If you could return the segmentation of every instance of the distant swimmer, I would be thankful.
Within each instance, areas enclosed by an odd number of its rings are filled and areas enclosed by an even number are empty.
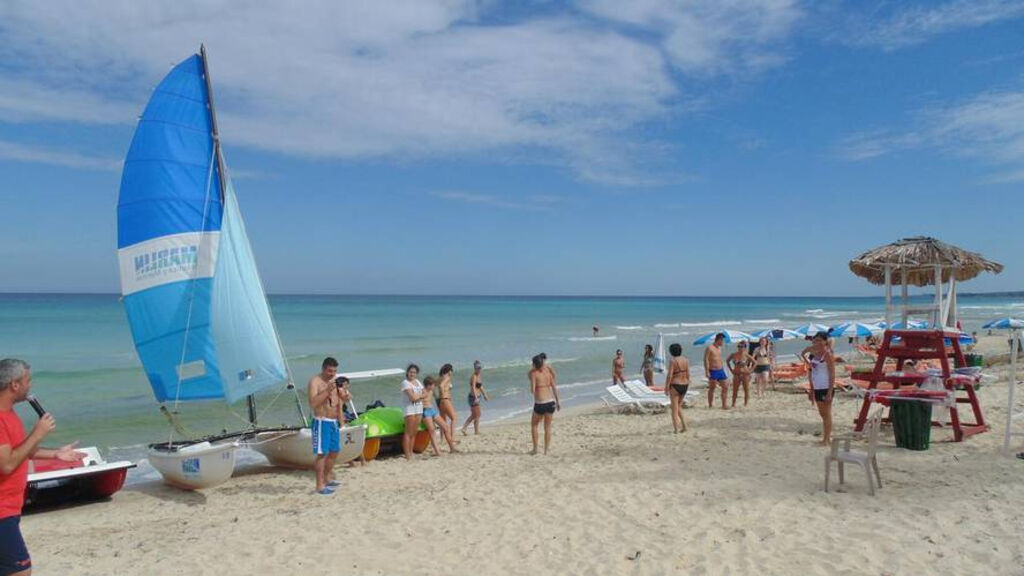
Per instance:
[[[727,384],[728,376],[725,370],[722,355],[722,350],[724,343],[724,334],[719,333],[715,336],[714,341],[705,351],[703,361],[705,371],[705,375],[709,383],[708,392],[708,404],[709,408],[713,407],[714,393],[716,386],[721,388],[722,409],[727,409],[726,403],[727,399]]]
[[[599,328],[596,324],[592,327],[593,337],[598,337],[600,329]]]
[[[625,358],[621,349],[618,349],[616,353],[613,363],[612,369],[613,373],[613,384],[624,385]]]
[[[542,419],[544,424],[544,454],[548,453],[551,440],[551,427],[554,413],[561,408],[553,373],[545,369],[545,357],[542,353],[532,358],[532,368],[529,373],[530,390],[534,400],[533,411],[531,417],[531,434],[533,449],[529,454],[534,455],[538,452],[538,426]]]
[[[340,432],[339,419],[341,415],[341,402],[335,380],[339,364],[333,357],[326,357],[322,363],[321,372],[310,379],[308,383],[308,399],[314,418],[312,425],[312,447],[315,454],[316,493],[324,495],[333,494],[335,488],[338,484],[334,478],[333,466],[340,450]]]

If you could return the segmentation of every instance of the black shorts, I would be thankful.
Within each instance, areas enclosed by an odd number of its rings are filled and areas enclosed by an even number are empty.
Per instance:
[[[754,367],[754,373],[761,373],[768,372],[770,369],[770,365],[759,365]]]
[[[555,414],[556,403],[553,401],[550,402],[540,403],[534,403],[533,412],[537,415]]]
[[[825,402],[829,392],[829,389],[813,389],[814,396],[815,402]]]
[[[688,385],[684,384],[676,384],[674,383],[670,385],[672,389],[680,396],[685,397],[688,389]]]
[[[0,519],[0,575],[7,575],[30,569],[32,565],[31,560],[20,530],[20,515]]]

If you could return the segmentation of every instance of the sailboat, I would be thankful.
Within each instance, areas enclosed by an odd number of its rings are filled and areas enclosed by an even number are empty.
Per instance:
[[[214,487],[232,476],[238,450],[245,446],[263,449],[287,461],[312,464],[312,443],[300,441],[308,428],[258,272],[220,142],[206,50],[202,48],[173,68],[155,89],[140,119],[124,163],[118,206],[118,253],[123,300],[138,355],[157,401],[172,423],[168,441],[149,445],[148,460],[169,484],[188,489]],[[179,403],[218,400],[230,405],[246,399],[249,425],[245,429],[204,438],[175,439],[173,422]],[[296,427],[261,429],[257,424],[256,393],[282,386],[294,394],[299,423]]]

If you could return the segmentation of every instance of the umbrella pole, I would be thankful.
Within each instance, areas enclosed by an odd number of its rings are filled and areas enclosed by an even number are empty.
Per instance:
[[[1006,418],[1006,424],[1003,449],[1004,454],[1009,455],[1012,426],[1012,422],[1014,417],[1015,397],[1015,390],[1017,382],[1016,368],[1018,352],[1018,344],[1020,336],[1018,329],[1011,329],[1011,337],[1010,341],[1011,345],[1010,361],[1009,390],[1008,408]]]
[[[891,265],[886,263],[884,270],[885,282],[885,291],[886,305],[885,320],[887,328],[891,328],[892,322],[892,300]]]
[[[907,272],[904,268],[901,272],[901,289],[902,307],[901,320],[905,327],[908,320],[908,295]]]

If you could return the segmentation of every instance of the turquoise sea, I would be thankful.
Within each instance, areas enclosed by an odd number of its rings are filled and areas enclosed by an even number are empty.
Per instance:
[[[559,373],[561,396],[568,405],[598,401],[603,386],[609,384],[611,359],[617,347],[626,352],[629,373],[638,372],[644,343],[653,344],[658,333],[664,333],[667,343],[680,342],[693,362],[700,359],[700,350],[691,344],[701,334],[724,327],[750,332],[773,325],[791,328],[808,322],[877,321],[884,317],[882,298],[670,298],[324,296],[272,296],[271,307],[304,404],[304,384],[328,354],[339,359],[343,372],[402,367],[412,361],[431,373],[448,361],[456,367],[456,405],[465,416],[464,394],[474,359],[485,363],[484,379],[493,400],[484,407],[485,423],[525,413],[531,405],[525,382],[531,356],[545,351]],[[49,445],[76,439],[110,452],[110,458],[142,458],[146,443],[166,439],[169,431],[136,357],[122,305],[116,295],[1,294],[0,305],[0,356],[20,357],[32,363],[35,394],[59,422]],[[246,407],[209,401],[179,405],[182,423],[198,434],[242,427]],[[964,327],[968,331],[995,317],[1024,314],[1024,297],[966,296],[959,300]],[[297,424],[294,395],[283,388],[258,397],[262,425]],[[390,405],[398,403],[400,376],[354,382],[357,408],[379,399]],[[26,405],[18,408],[28,427],[36,420]],[[779,353],[794,352],[798,343],[780,343]],[[601,328],[598,338],[591,337],[594,324]]]

